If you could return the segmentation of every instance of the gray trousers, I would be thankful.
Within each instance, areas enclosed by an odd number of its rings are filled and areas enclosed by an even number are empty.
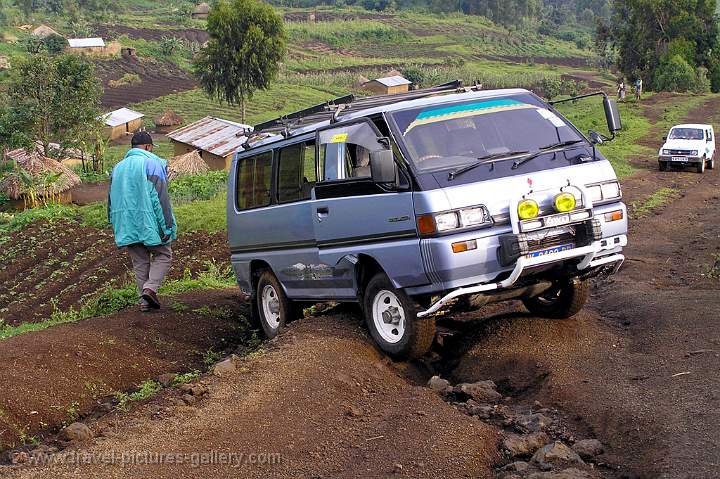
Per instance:
[[[155,292],[158,291],[163,281],[171,266],[172,258],[172,250],[170,245],[162,245],[149,247],[142,244],[134,244],[127,247],[134,269],[139,295],[145,289],[149,289]]]

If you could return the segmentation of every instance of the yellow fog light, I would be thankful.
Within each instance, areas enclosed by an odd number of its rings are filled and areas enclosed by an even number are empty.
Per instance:
[[[570,193],[560,193],[555,197],[554,202],[555,208],[557,211],[562,213],[571,211],[575,209],[576,205],[576,199],[574,195]]]
[[[526,199],[521,201],[518,205],[518,215],[520,219],[525,220],[537,217],[539,213],[539,207],[537,202],[530,199]]]

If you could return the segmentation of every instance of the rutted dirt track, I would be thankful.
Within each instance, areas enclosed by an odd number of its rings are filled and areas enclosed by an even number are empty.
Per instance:
[[[717,478],[720,470],[720,316],[720,281],[712,273],[720,252],[720,223],[714,214],[720,198],[719,170],[704,173],[655,171],[652,159],[633,159],[640,172],[623,183],[626,203],[639,204],[660,187],[674,187],[681,197],[645,216],[632,219],[627,263],[617,277],[596,281],[592,303],[573,320],[549,321],[531,317],[518,303],[447,317],[440,324],[450,334],[425,361],[393,366],[373,349],[356,315],[340,314],[307,318],[292,325],[283,336],[269,344],[267,353],[237,362],[237,369],[220,378],[205,378],[210,397],[191,407],[175,404],[172,389],[128,414],[112,414],[90,424],[98,438],[79,450],[98,455],[112,451],[281,453],[282,462],[274,465],[245,464],[232,470],[216,464],[197,468],[176,465],[123,467],[97,464],[85,466],[68,465],[7,471],[14,477],[230,477],[492,477],[493,469],[507,462],[497,451],[500,435],[495,428],[466,415],[423,386],[430,376],[438,373],[456,383],[493,379],[510,406],[550,407],[563,417],[566,438],[598,438],[606,451],[595,459],[597,475],[609,478]],[[719,121],[720,99],[715,98],[691,113],[688,120]],[[121,314],[72,326],[79,330],[108,322],[109,328],[123,328]],[[24,395],[46,394],[42,385],[30,381]],[[76,360],[85,367],[96,359],[81,353]],[[179,320],[172,313],[154,316],[170,323]],[[219,297],[206,300],[210,305],[231,299]],[[647,109],[672,99],[658,98]],[[73,344],[63,346],[72,358]],[[31,360],[20,364],[33,369]],[[642,140],[657,147],[650,137]]]

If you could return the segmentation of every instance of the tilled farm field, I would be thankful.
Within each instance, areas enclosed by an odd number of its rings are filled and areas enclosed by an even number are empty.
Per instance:
[[[136,28],[123,25],[97,25],[94,28],[98,35],[107,39],[116,39],[121,36],[125,35],[131,39],[143,39],[149,41],[159,41],[166,37],[170,37],[189,42],[196,42],[202,45],[209,39],[208,33],[204,30],[195,28],[179,29],[166,29]]]
[[[125,284],[132,269],[126,252],[116,247],[111,232],[82,226],[70,221],[34,224],[12,237],[0,250],[0,262],[4,263],[0,274],[0,318],[5,324],[16,325],[20,323],[41,321],[50,317],[53,311],[65,311],[80,306],[85,299],[108,286]],[[224,234],[193,233],[182,237],[174,245],[175,262],[169,278],[178,278],[188,271],[195,275],[206,267],[207,262],[225,263],[229,255]]]
[[[101,102],[104,107],[111,108],[119,108],[133,103],[137,103],[175,93],[191,90],[197,87],[197,82],[188,74],[172,63],[144,59],[130,58],[121,58],[123,59],[96,62],[97,72],[103,83],[104,91]],[[126,74],[136,74],[141,78],[141,83],[133,85],[123,85],[112,88],[108,83],[121,78]]]

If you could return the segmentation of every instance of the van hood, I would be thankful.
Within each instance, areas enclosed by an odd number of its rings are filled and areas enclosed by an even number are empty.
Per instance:
[[[581,186],[607,181],[616,180],[616,174],[607,159],[590,163],[546,170],[520,175],[419,192],[415,193],[415,208],[417,214],[433,213],[485,204],[491,215],[508,214],[511,202],[525,195],[530,195],[541,205],[552,200],[561,188],[568,185]]]

